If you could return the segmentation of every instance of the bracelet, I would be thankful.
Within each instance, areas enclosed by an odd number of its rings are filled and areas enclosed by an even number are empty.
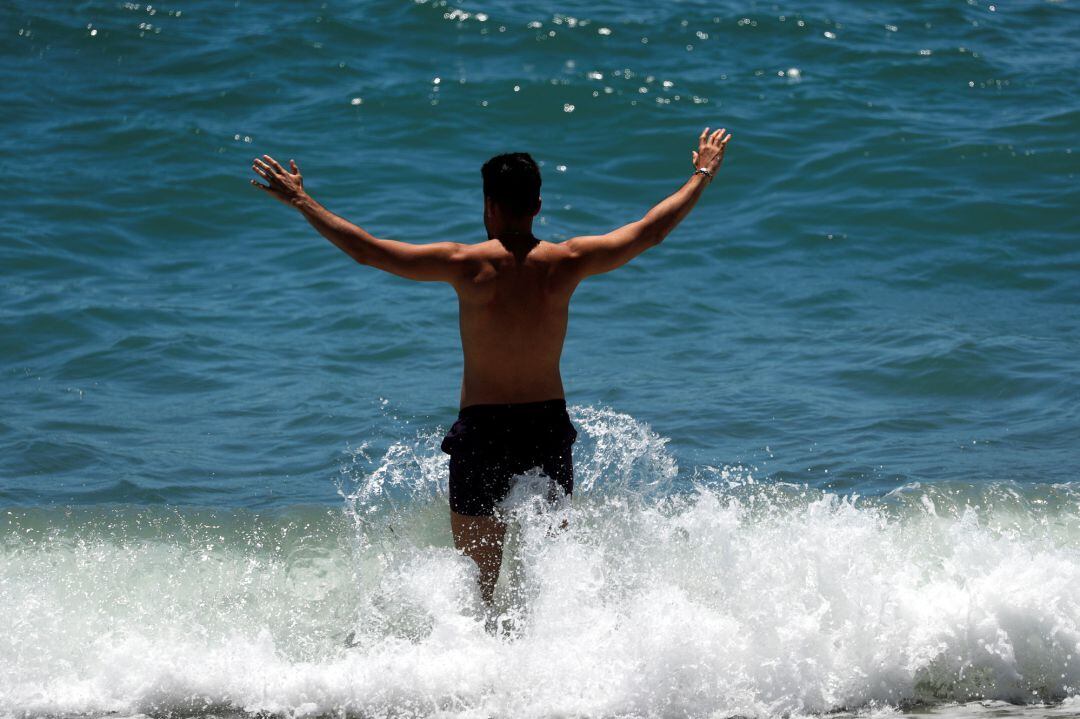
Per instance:
[[[702,167],[700,168],[696,168],[693,175],[703,175],[711,179],[715,177],[714,173],[706,168]]]

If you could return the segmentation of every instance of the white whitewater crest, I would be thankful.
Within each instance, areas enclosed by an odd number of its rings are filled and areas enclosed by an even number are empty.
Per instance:
[[[435,432],[392,447],[367,470],[365,454],[357,451],[344,468],[347,511],[301,510],[274,518],[132,511],[53,527],[31,513],[7,513],[0,561],[0,715],[50,714],[266,712],[291,716],[345,714],[367,717],[764,717],[844,711],[880,716],[919,704],[941,705],[978,699],[1045,705],[1045,715],[1076,711],[1080,684],[1080,497],[1074,486],[910,486],[879,498],[842,497],[805,487],[757,481],[742,468],[701,468],[681,476],[663,438],[626,415],[604,409],[576,408],[578,489],[571,504],[549,508],[535,501],[536,476],[518,484],[506,510],[515,522],[498,598],[502,632],[488,633],[476,593],[473,565],[451,548],[445,494],[445,461]]]

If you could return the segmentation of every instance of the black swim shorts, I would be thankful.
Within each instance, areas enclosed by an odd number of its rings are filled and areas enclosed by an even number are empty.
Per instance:
[[[571,495],[573,488],[573,468],[571,448],[578,435],[567,414],[565,399],[557,399],[538,402],[507,404],[478,404],[462,408],[457,419],[441,443],[441,450],[450,455],[449,501],[453,512],[471,516],[489,516],[495,513],[495,506],[509,493],[512,478],[537,467],[550,479],[549,500],[555,501],[560,494]]]

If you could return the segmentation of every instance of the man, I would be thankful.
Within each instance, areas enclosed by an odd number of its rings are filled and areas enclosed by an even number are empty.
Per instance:
[[[253,171],[269,184],[251,183],[298,210],[316,230],[357,261],[411,280],[448,282],[457,291],[464,368],[459,417],[443,441],[442,449],[450,455],[449,498],[454,545],[477,563],[482,597],[490,606],[501,565],[505,524],[497,517],[496,506],[506,495],[512,478],[538,466],[550,480],[550,500],[573,491],[571,447],[577,435],[567,415],[559,364],[567,327],[569,300],[582,279],[618,268],[647,249],[660,243],[690,211],[719,168],[730,134],[705,128],[691,154],[695,170],[682,187],[650,210],[642,219],[601,235],[575,237],[558,245],[535,238],[531,225],[541,206],[539,170],[529,154],[517,153],[495,156],[482,167],[486,241],[475,244],[444,242],[414,244],[378,238],[320,206],[306,191],[295,160],[288,171],[268,155],[253,161]]]

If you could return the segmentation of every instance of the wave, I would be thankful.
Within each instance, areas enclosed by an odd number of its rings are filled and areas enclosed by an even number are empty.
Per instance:
[[[124,505],[6,510],[0,527],[0,715],[157,713],[476,717],[787,716],[841,711],[886,714],[922,705],[949,706],[981,699],[1072,712],[1080,694],[1080,496],[1077,485],[911,484],[882,496],[840,495],[807,487],[757,479],[748,467],[699,467],[681,474],[663,439],[633,417],[605,409],[578,407],[578,490],[571,505],[549,508],[531,500],[529,481],[520,482],[506,510],[513,519],[492,633],[474,588],[474,567],[451,547],[445,496],[445,461],[434,434],[421,434],[376,458],[356,449],[343,464],[340,482],[345,507],[299,506],[269,514]]]

